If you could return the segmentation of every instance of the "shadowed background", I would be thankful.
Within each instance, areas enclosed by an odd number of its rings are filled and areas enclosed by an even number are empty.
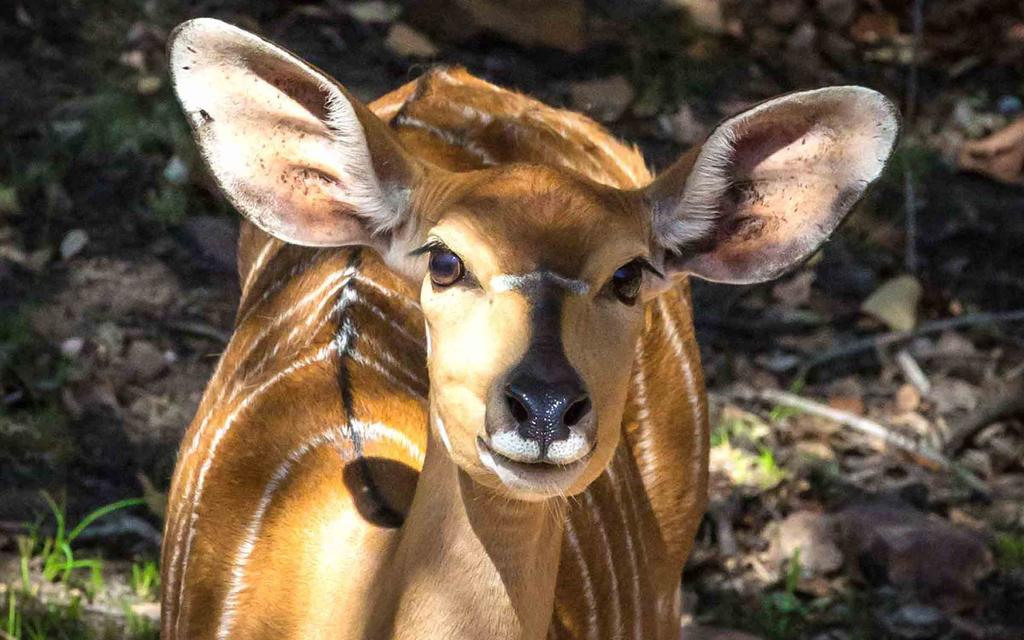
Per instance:
[[[906,131],[885,177],[831,242],[804,266],[775,283],[740,288],[694,283],[696,320],[713,407],[712,502],[684,579],[689,638],[741,638],[713,627],[741,629],[758,638],[1024,638],[1024,332],[1024,123],[1024,5],[1006,0],[448,0],[287,2],[283,0],[11,0],[0,13],[0,638],[154,637],[155,566],[164,498],[178,444],[231,329],[238,292],[235,257],[238,217],[211,186],[168,85],[164,44],[172,27],[189,17],[216,16],[277,41],[340,80],[359,98],[370,101],[435,64],[463,65],[485,79],[588,114],[640,147],[656,169],[702,139],[718,121],[779,92],[854,82],[882,90],[901,106]],[[144,499],[104,515],[71,536],[73,526],[103,506],[136,496]]]

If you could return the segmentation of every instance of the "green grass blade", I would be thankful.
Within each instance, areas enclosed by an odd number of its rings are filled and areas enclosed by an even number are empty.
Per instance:
[[[56,521],[56,532],[54,539],[57,546],[64,540],[65,526],[65,520],[63,510],[57,504],[51,495],[47,491],[42,491],[41,495],[47,503]]]
[[[143,498],[131,498],[117,501],[99,508],[88,514],[68,533],[67,540],[70,543],[75,539],[88,527],[98,519],[118,510],[146,504]]]

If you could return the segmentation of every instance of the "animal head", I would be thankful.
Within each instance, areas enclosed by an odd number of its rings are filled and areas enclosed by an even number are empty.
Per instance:
[[[532,499],[580,492],[605,469],[616,446],[645,302],[687,274],[722,282],[749,283],[770,279],[811,254],[827,238],[883,168],[895,143],[898,125],[894,106],[879,93],[859,87],[835,87],[787,95],[764,103],[719,125],[706,140],[645,187],[623,191],[560,168],[516,163],[466,172],[446,171],[405,149],[390,128],[338,83],[286,51],[247,32],[214,20],[195,20],[180,27],[172,38],[170,62],[176,90],[214,178],[238,211],[277,239],[308,246],[362,245],[376,250],[393,270],[418,284],[428,339],[432,430],[457,465],[473,479],[514,497]]]

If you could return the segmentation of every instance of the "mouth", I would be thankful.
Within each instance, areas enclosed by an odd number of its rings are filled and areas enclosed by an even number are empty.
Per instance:
[[[564,496],[584,471],[594,451],[593,447],[582,457],[568,464],[556,464],[548,462],[535,462],[531,463],[516,461],[497,452],[482,438],[478,436],[477,441],[478,456],[482,465],[497,476],[503,484],[524,500],[541,500],[557,496]]]

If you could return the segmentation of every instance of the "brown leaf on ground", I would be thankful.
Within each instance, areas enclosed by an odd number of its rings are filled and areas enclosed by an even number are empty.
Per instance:
[[[966,142],[961,148],[958,158],[958,166],[963,170],[979,173],[1000,182],[1011,184],[1024,184],[1024,118],[1021,118],[999,131],[979,140]]]

